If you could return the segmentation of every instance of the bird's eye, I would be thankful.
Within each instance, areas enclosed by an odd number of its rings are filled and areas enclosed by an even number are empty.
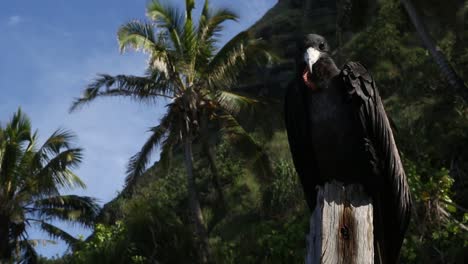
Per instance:
[[[325,43],[321,42],[319,45],[319,49],[323,51],[324,49],[325,51]]]

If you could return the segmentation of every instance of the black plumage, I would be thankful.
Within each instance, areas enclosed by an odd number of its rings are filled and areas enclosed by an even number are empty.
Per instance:
[[[308,205],[311,210],[315,209],[316,187],[334,179],[346,183],[360,183],[373,199],[374,211],[374,219],[375,263],[397,263],[405,232],[409,223],[411,205],[409,189],[403,167],[383,105],[374,81],[367,69],[359,63],[349,62],[340,71],[328,54],[329,48],[324,38],[311,33],[299,41],[296,62],[296,76],[288,87],[285,102],[285,118],[290,148],[296,169],[300,178]]]

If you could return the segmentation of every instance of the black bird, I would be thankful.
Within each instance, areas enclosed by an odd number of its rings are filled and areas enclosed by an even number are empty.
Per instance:
[[[298,41],[295,78],[288,87],[285,102],[285,118],[290,148],[295,166],[303,187],[306,199],[310,210],[315,209],[316,187],[334,179],[348,184],[353,183],[363,184],[365,191],[373,198],[374,214],[374,223],[375,263],[397,263],[405,232],[409,223],[411,203],[409,190],[406,177],[387,116],[373,78],[364,66],[355,62],[348,62],[340,71],[329,54],[329,46],[323,37],[315,34],[308,34]]]

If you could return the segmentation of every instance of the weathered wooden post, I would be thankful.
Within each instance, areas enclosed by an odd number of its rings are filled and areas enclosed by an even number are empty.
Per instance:
[[[317,198],[317,204],[310,221],[310,232],[307,238],[308,243],[307,248],[306,264],[370,264],[374,263],[373,229],[373,210],[371,198],[364,191],[361,185],[344,185],[339,182],[334,181],[323,186],[318,187]]]

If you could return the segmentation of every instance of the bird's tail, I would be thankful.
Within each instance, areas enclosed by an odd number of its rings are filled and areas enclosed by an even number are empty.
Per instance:
[[[393,264],[398,263],[401,249],[407,224],[399,223],[395,214],[397,209],[392,206],[388,200],[382,199],[385,194],[379,194],[374,201],[374,264]],[[403,225],[405,230],[400,230]]]

